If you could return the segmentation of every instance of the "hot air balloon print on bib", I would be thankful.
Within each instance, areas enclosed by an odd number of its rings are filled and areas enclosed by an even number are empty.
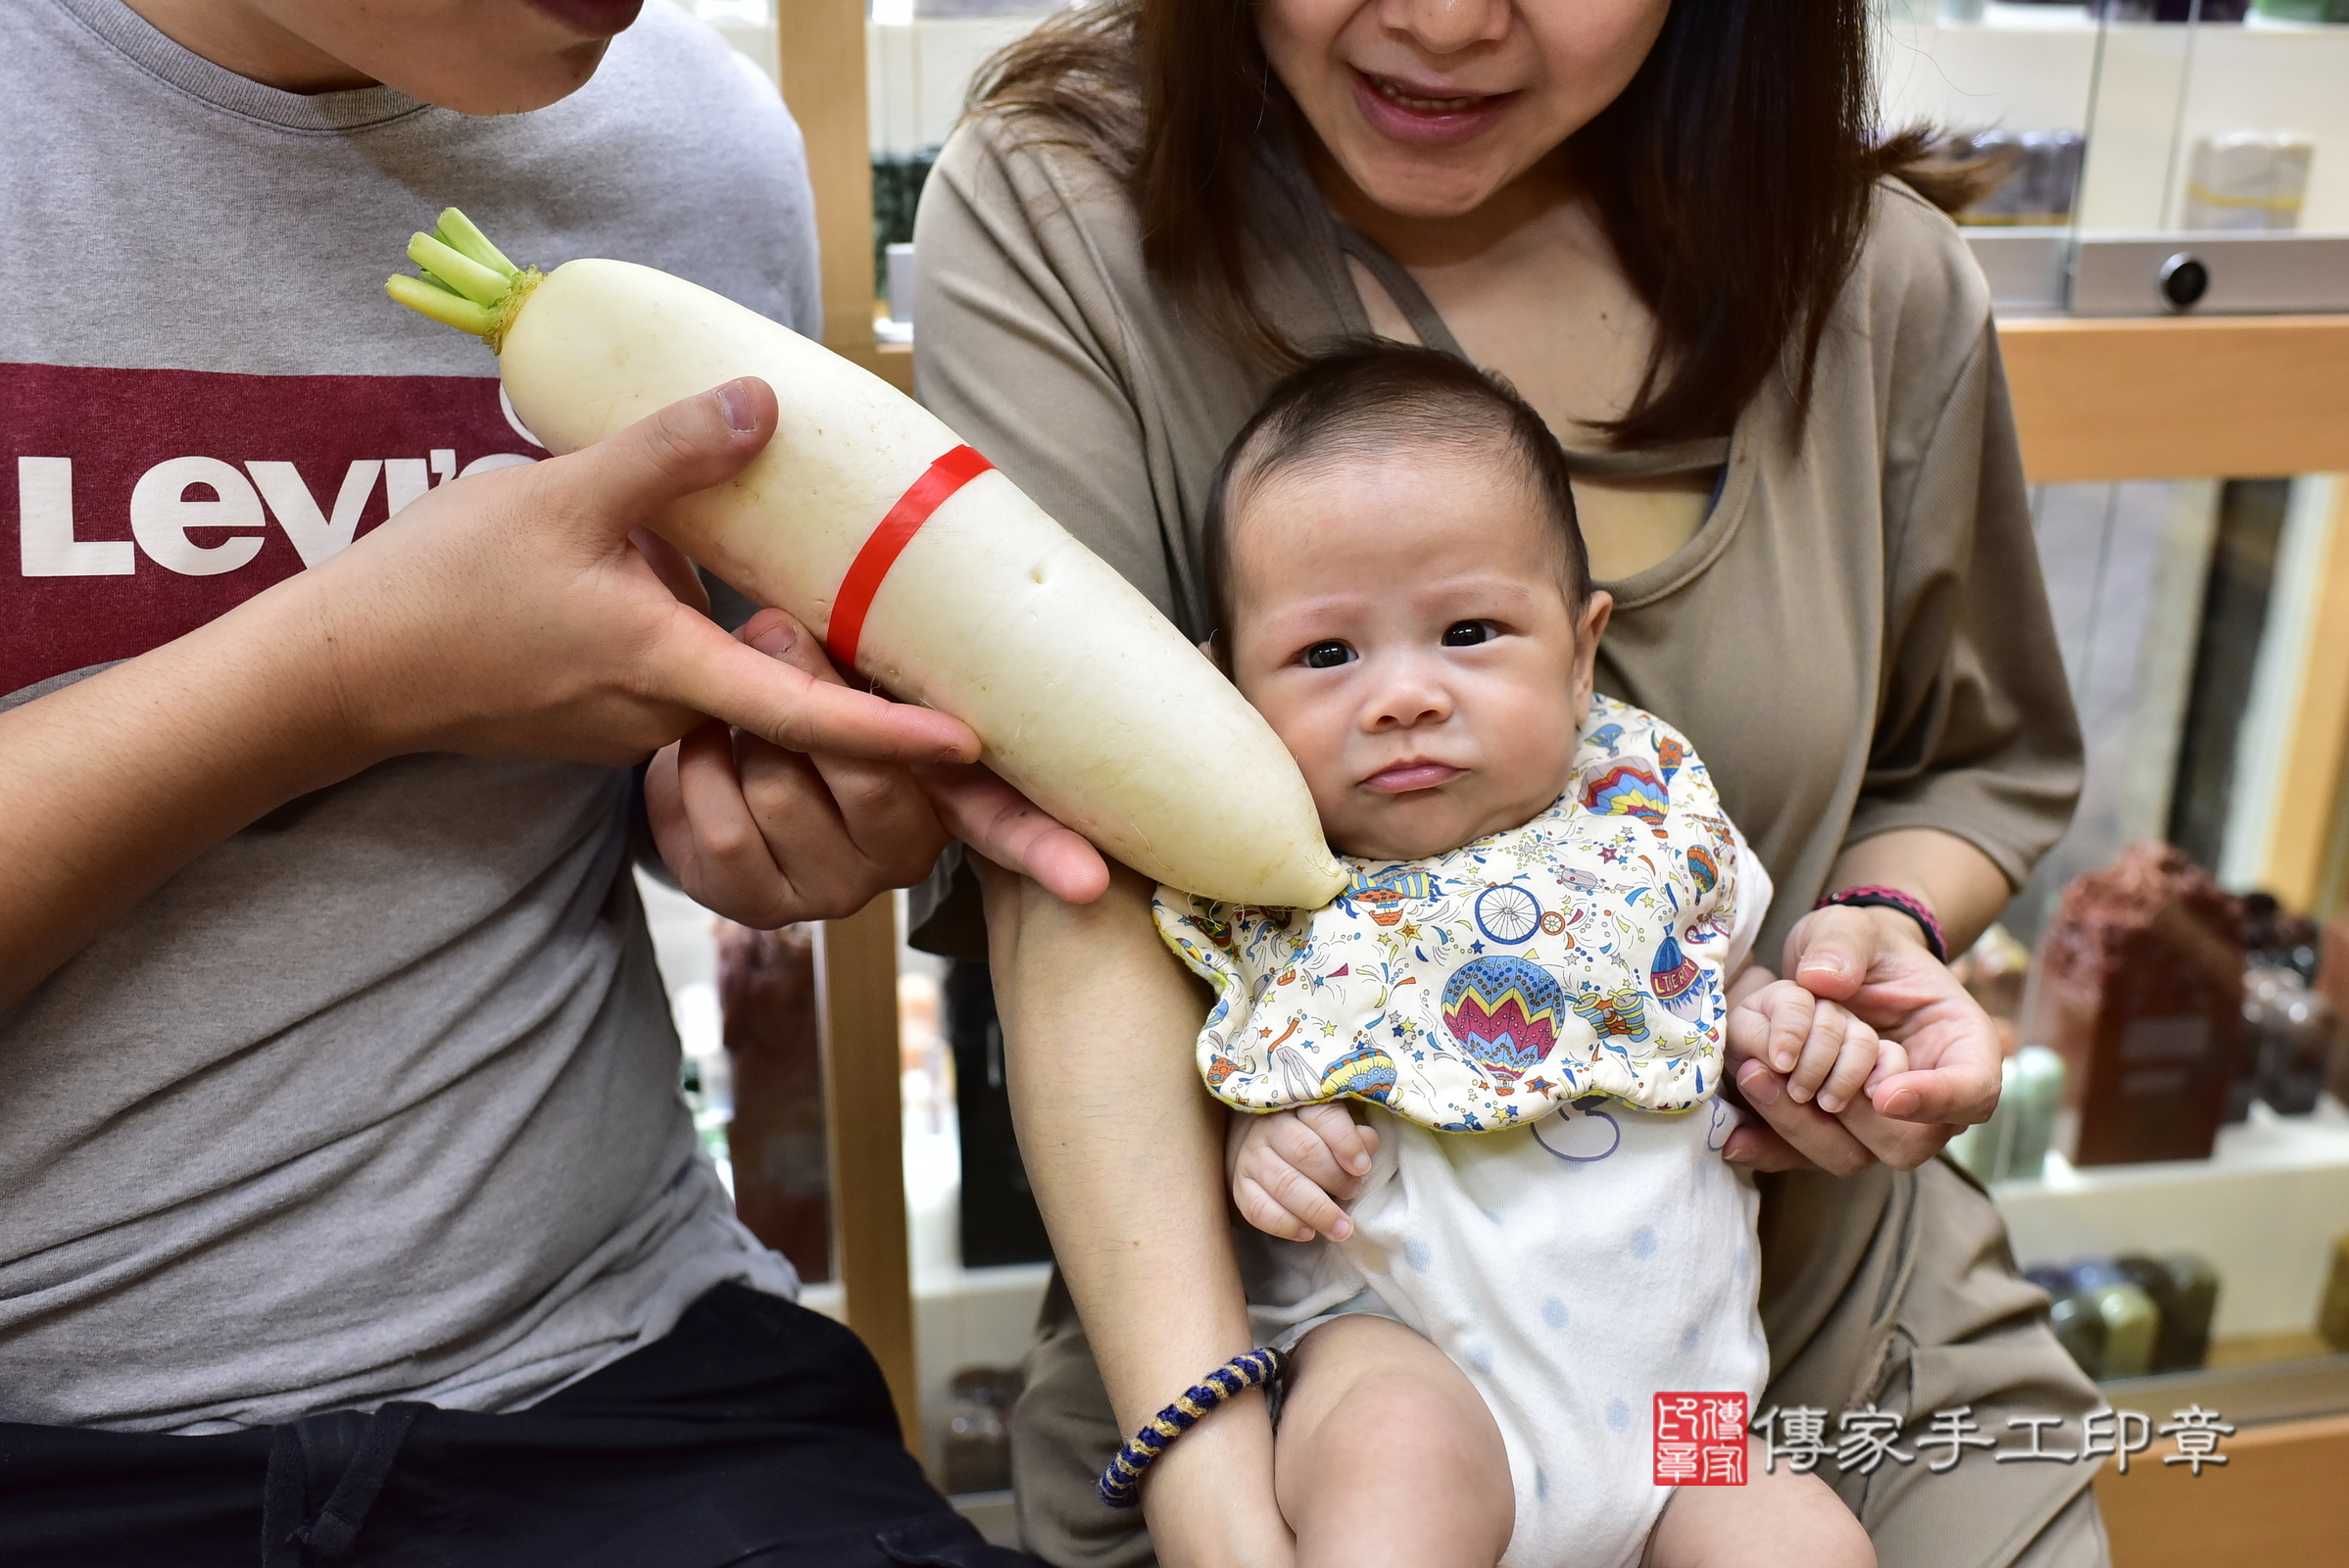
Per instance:
[[[1587,776],[1583,793],[1583,806],[1597,815],[1635,816],[1661,833],[1669,808],[1669,797],[1665,786],[1652,771],[1639,761],[1624,756],[1609,759]]]
[[[1440,1009],[1446,1029],[1462,1050],[1507,1095],[1520,1078],[1547,1057],[1557,1042],[1564,998],[1557,982],[1545,969],[1518,957],[1487,955],[1456,969],[1444,985]]]
[[[1700,899],[1710,896],[1719,883],[1720,877],[1718,861],[1710,850],[1701,845],[1690,846],[1687,853],[1687,863]]]

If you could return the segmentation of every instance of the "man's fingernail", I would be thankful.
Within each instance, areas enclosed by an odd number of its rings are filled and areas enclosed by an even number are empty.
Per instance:
[[[1839,954],[1828,953],[1804,957],[1798,972],[1836,975],[1844,974],[1846,968],[1845,960]]]
[[[1762,1063],[1748,1061],[1738,1071],[1737,1082],[1749,1102],[1760,1107],[1776,1102],[1782,1089],[1778,1080]]]
[[[1732,1146],[1724,1149],[1723,1157],[1726,1161],[1742,1165],[1750,1163],[1752,1158],[1751,1152],[1741,1146]]]
[[[1904,1118],[1910,1116],[1920,1105],[1920,1096],[1914,1090],[1902,1090],[1891,1096],[1884,1106],[1885,1114]]]
[[[752,640],[752,646],[759,652],[772,658],[781,659],[791,652],[798,642],[798,628],[788,623],[779,623]]]
[[[749,433],[756,429],[757,419],[746,384],[739,378],[716,389],[715,396],[729,429],[735,433]]]

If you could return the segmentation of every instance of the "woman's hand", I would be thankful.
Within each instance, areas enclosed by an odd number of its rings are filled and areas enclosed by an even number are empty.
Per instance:
[[[1725,1157],[1763,1171],[1814,1166],[1847,1175],[1879,1160],[1908,1170],[1933,1156],[1962,1126],[1986,1119],[1997,1103],[2002,1052],[1994,1024],[1943,964],[1933,957],[1914,922],[1890,909],[1834,906],[1807,914],[1788,936],[1786,960],[1794,980],[1814,995],[1837,1003],[1907,1052],[1907,1070],[1888,1077],[1836,1117],[1786,1094],[1787,1078],[1764,1056],[1767,1037],[1730,1041],[1731,1072],[1742,1099],[1768,1125],[1741,1125],[1724,1149]],[[1768,971],[1750,967],[1732,989],[1733,1005],[1773,981]]]

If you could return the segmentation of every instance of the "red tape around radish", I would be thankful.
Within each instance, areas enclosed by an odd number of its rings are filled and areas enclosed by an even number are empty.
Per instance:
[[[855,671],[862,628],[873,598],[904,548],[940,506],[970,481],[993,466],[969,445],[958,445],[937,459],[904,493],[859,549],[843,579],[830,617],[825,643],[834,664],[844,676]]]

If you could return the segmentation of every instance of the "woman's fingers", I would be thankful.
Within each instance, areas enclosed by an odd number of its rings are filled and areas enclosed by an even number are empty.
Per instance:
[[[1856,1100],[1836,1120],[1877,1159],[1897,1169],[1914,1169],[1932,1158],[1960,1129],[1954,1125],[1929,1124],[1884,1117],[1865,1096]]]
[[[1787,935],[1785,969],[1790,979],[1815,995],[1837,1002],[1849,1002],[1871,976],[1880,955],[1884,935],[1867,909],[1837,906],[1809,912]]]
[[[1814,1170],[1821,1168],[1764,1122],[1746,1118],[1736,1128],[1722,1149],[1722,1155],[1728,1161],[1758,1172],[1774,1172],[1791,1170]]]
[[[1819,1168],[1840,1175],[1850,1175],[1874,1161],[1872,1150],[1835,1116],[1796,1101],[1786,1093],[1784,1081],[1761,1062],[1749,1060],[1737,1069],[1735,1080],[1743,1100],[1790,1147]],[[1728,1149],[1737,1147],[1734,1133]]]
[[[1971,1057],[1959,1057],[1930,1069],[1905,1071],[1884,1077],[1869,1097],[1883,1114],[1902,1121],[1951,1125],[1954,1129],[1987,1120],[1997,1105],[2001,1081],[1996,1069]]]

